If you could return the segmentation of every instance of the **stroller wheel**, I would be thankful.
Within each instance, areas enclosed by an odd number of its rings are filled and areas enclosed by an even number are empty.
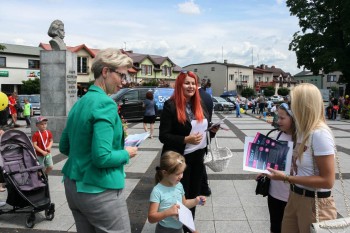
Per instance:
[[[46,220],[50,220],[49,221],[53,220],[54,216],[55,208],[55,204],[53,203],[51,203],[48,209],[45,210],[45,214]]]
[[[49,210],[45,210],[45,214],[46,220],[50,220],[49,221],[53,220],[54,216],[54,212],[53,212]]]
[[[33,228],[35,224],[35,220],[36,218],[34,213],[30,214],[28,217],[27,215],[26,222],[26,227],[31,228]]]

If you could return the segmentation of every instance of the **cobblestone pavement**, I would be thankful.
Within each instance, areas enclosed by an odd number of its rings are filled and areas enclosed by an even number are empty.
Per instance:
[[[208,198],[207,205],[197,207],[195,224],[200,233],[226,233],[230,232],[249,233],[269,233],[269,218],[266,198],[255,195],[255,174],[243,171],[242,166],[243,145],[245,136],[254,136],[257,131],[265,134],[273,128],[263,119],[259,119],[252,115],[243,115],[243,118],[236,118],[234,113],[218,113],[213,115],[213,122],[217,122],[224,117],[229,116],[222,125],[227,130],[220,130],[217,135],[221,147],[226,146],[231,149],[234,155],[227,169],[223,172],[215,173],[207,169],[212,195]],[[155,167],[158,163],[162,144],[158,140],[158,130],[159,122],[157,121],[155,127],[156,131],[154,139],[148,139],[140,146],[138,156],[132,159],[125,169],[127,174],[126,180],[125,197],[127,201],[133,233],[140,232],[145,233],[154,232],[155,224],[149,224],[147,220],[148,201],[151,190],[154,184]],[[55,218],[51,221],[46,221],[43,212],[37,213],[34,229],[28,230],[25,226],[26,214],[0,215],[0,233],[21,232],[76,232],[75,223],[66,201],[60,170],[65,163],[66,157],[59,152],[56,144],[53,150],[54,170],[49,178],[50,191],[52,201],[56,206]],[[347,192],[350,193],[350,173],[348,173],[350,166],[350,121],[327,121],[335,136]],[[340,189],[340,184],[338,179],[333,190],[339,214],[344,216],[346,212]],[[143,132],[142,122],[130,122],[128,130],[130,134]],[[0,193],[0,200],[6,200],[7,192]],[[20,129],[30,135],[30,129],[22,127]],[[7,205],[1,209],[12,208]],[[24,121],[19,123],[25,125]]]

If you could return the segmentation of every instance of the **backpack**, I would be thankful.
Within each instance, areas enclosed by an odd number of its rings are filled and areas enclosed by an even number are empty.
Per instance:
[[[23,108],[20,103],[16,103],[15,107],[16,107],[17,112],[21,113],[22,111],[23,113]]]

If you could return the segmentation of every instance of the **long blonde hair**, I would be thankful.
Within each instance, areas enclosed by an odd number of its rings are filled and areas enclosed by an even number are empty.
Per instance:
[[[313,131],[319,128],[325,128],[331,132],[325,121],[325,110],[322,96],[319,90],[315,85],[307,83],[300,84],[292,89],[290,94],[291,98],[291,108],[294,115],[297,131],[297,138],[303,138],[298,149],[298,158],[301,159],[304,151],[304,148],[308,141]]]

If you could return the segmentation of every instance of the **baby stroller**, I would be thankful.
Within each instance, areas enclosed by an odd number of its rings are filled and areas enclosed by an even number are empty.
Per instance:
[[[29,228],[33,228],[35,224],[35,213],[45,211],[45,216],[47,220],[52,220],[54,217],[55,207],[54,203],[51,203],[49,189],[49,185],[47,177],[42,169],[44,167],[38,163],[33,145],[25,133],[18,130],[9,130],[4,133],[0,139],[0,171],[5,181],[8,192],[6,203],[12,206],[12,209],[0,209],[0,214],[29,213],[26,219],[25,225]]]

